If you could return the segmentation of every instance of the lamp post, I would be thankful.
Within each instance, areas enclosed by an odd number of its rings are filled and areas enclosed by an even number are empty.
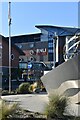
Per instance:
[[[11,2],[9,2],[9,13],[8,17],[9,23],[9,94],[11,91]]]

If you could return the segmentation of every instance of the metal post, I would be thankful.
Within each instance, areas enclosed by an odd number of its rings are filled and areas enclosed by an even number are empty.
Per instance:
[[[55,36],[53,38],[53,51],[54,49],[53,54],[53,63],[55,69],[56,63],[56,44],[57,36],[55,31]]]
[[[53,48],[54,52],[53,50],[53,55],[54,67],[55,69],[55,62],[56,64],[55,56],[56,58],[55,51],[56,51],[55,48],[55,39],[53,39]]]
[[[9,21],[9,93],[11,93],[11,2],[9,2],[9,13],[8,17]]]

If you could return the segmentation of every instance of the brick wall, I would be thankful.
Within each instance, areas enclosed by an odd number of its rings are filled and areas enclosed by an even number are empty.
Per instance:
[[[4,37],[2,40],[2,66],[8,66],[9,64],[9,48],[8,43],[5,39]],[[19,53],[15,47],[13,45],[12,48],[12,54],[14,55],[14,59],[12,61],[12,67],[18,67],[19,59]]]

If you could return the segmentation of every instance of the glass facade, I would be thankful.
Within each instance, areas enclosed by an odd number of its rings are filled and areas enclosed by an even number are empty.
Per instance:
[[[23,69],[27,69],[28,68],[28,64],[26,63],[19,63],[19,68]]]
[[[53,61],[53,46],[54,48],[53,43],[53,34],[50,32],[48,32],[48,61]]]

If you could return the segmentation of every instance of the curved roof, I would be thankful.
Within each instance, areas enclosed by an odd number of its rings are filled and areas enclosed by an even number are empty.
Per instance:
[[[68,27],[62,27],[58,26],[46,25],[36,25],[35,27],[39,28],[40,30],[41,28],[44,29],[49,32],[53,33],[53,36],[55,32],[56,32],[58,36],[62,36],[73,35],[79,33],[80,33],[80,28]]]

